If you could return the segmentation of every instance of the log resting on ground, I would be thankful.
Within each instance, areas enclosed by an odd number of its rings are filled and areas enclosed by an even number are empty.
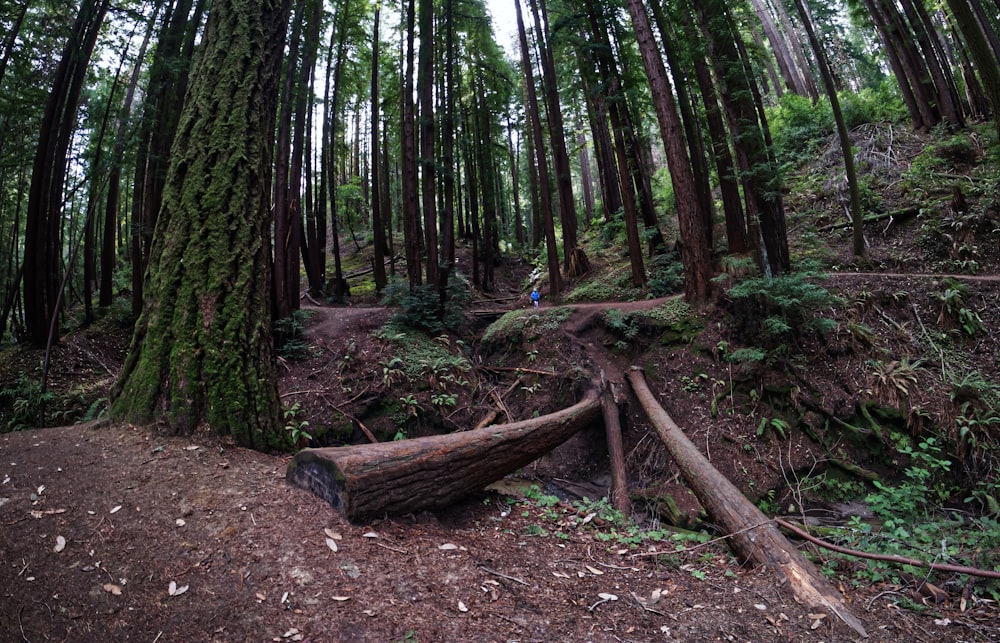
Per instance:
[[[456,433],[390,442],[302,450],[293,458],[287,469],[286,480],[323,498],[353,522],[387,514],[409,514],[425,510],[442,508],[524,466],[560,444],[601,415],[600,391],[597,385],[591,387],[575,405],[548,415],[519,422]]]
[[[868,636],[864,626],[849,609],[838,591],[820,573],[781,533],[776,526],[703,456],[657,401],[648,387],[642,369],[634,366],[627,376],[638,399],[691,489],[707,511],[729,536],[737,552],[750,561],[767,566],[785,577],[796,599],[814,608],[829,610],[864,638]]]

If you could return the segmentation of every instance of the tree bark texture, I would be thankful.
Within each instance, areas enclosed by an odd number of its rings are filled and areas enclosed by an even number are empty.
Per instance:
[[[687,482],[698,499],[712,517],[723,529],[740,555],[755,563],[764,565],[783,575],[797,599],[814,608],[830,610],[862,637],[868,636],[864,626],[850,611],[839,593],[801,553],[790,544],[773,523],[703,456],[657,401],[648,387],[642,369],[634,367],[628,372],[628,378],[639,401]]]
[[[683,242],[682,258],[685,275],[685,297],[691,304],[700,304],[708,301],[711,285],[712,267],[709,244],[709,233],[705,225],[706,217],[702,212],[696,190],[693,173],[686,151],[682,127],[663,62],[655,42],[647,13],[642,0],[628,0],[627,5],[650,86],[662,138],[665,147],[677,210],[678,222]]]
[[[67,157],[72,134],[76,127],[76,115],[89,60],[96,44],[101,25],[110,3],[106,0],[85,0],[81,8],[57,68],[43,118],[34,160],[25,221],[24,252],[24,312],[28,338],[35,346],[45,346],[49,338],[51,321],[57,313],[62,271],[62,227],[63,191],[68,161]]]
[[[240,445],[261,449],[282,447],[285,441],[275,380],[273,347],[270,328],[269,229],[270,172],[277,78],[289,9],[289,0],[229,0],[214,2],[191,80],[191,89],[179,125],[150,258],[145,301],[121,375],[112,392],[112,415],[120,420],[143,424],[162,419],[176,432],[190,432],[205,419],[217,433],[233,435]]]
[[[530,137],[535,156],[540,210],[536,210],[541,221],[546,244],[550,296],[558,298],[562,288],[558,251],[556,242],[548,163],[545,154],[544,138],[538,110],[538,103],[529,49],[521,10],[520,0],[514,0],[517,21],[522,68],[526,93],[526,108],[530,124],[531,133]]]
[[[620,412],[618,397],[620,386],[616,383],[607,382],[601,397],[601,401],[612,480],[609,496],[613,507],[627,517],[631,515],[631,506],[628,489],[624,447],[621,431]]]
[[[286,478],[291,484],[310,491],[323,498],[353,522],[385,514],[406,514],[444,507],[533,461],[600,417],[601,407],[599,392],[595,385],[575,405],[551,414],[529,420],[457,433],[384,443],[301,450],[288,466]]]

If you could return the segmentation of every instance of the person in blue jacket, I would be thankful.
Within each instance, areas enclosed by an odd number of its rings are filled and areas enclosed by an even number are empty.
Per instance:
[[[537,289],[538,288],[534,288],[531,293],[531,298],[533,305],[533,307],[537,309],[539,307],[540,295]]]

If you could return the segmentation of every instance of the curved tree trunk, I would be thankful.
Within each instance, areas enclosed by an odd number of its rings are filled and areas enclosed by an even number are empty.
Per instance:
[[[50,327],[57,313],[60,296],[62,268],[62,223],[63,193],[71,136],[76,127],[76,114],[89,62],[105,15],[109,7],[109,0],[86,0],[82,5],[56,70],[42,123],[34,160],[25,221],[24,254],[24,309],[28,338],[35,346],[45,346],[50,338]],[[52,339],[59,337],[56,331]]]
[[[145,301],[122,373],[111,394],[111,414],[119,420],[145,424],[160,419],[177,432],[189,432],[206,420],[217,433],[232,435],[240,445],[261,449],[286,446],[275,379],[270,321],[269,246],[268,219],[271,154],[277,80],[289,10],[289,0],[224,0],[214,2],[191,80],[190,98],[184,108],[170,166],[152,251]]]

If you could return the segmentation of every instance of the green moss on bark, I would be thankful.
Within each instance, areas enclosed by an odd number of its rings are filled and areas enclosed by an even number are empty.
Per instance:
[[[268,52],[280,52],[288,0],[215,3],[205,33],[202,52],[192,72],[191,87],[177,133],[151,253],[143,311],[138,319],[129,356],[112,394],[112,415],[118,419],[143,424],[161,420],[178,432],[189,432],[205,421],[219,434],[232,435],[238,444],[259,449],[291,448],[283,427],[275,379],[273,345],[270,331],[268,202],[270,129],[273,119],[274,69]]]

